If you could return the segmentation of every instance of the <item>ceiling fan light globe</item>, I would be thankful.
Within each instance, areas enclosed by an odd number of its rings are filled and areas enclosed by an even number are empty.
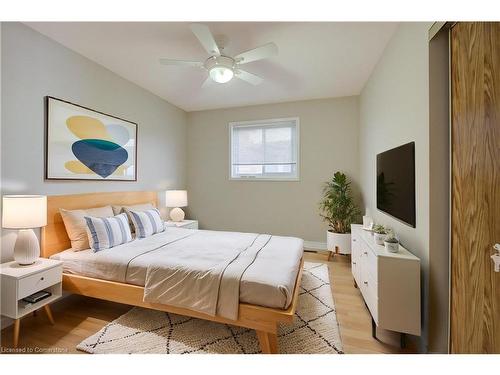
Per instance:
[[[234,75],[234,71],[231,69],[227,67],[221,66],[214,66],[209,70],[209,74],[213,81],[217,82],[218,83],[224,83],[228,82],[232,79]]]

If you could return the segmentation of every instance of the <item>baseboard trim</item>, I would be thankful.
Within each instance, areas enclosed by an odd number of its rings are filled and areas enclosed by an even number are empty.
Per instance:
[[[327,245],[325,242],[309,241],[304,241],[304,249],[307,250],[327,250]]]

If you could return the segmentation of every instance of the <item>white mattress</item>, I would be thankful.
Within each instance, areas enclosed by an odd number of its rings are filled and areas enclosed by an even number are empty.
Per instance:
[[[154,263],[158,257],[168,256],[169,251],[183,252],[183,241],[187,242],[189,238],[196,238],[198,243],[206,243],[207,257],[219,247],[227,247],[231,232],[220,232],[168,227],[165,231],[147,238],[133,241],[119,246],[94,253],[91,249],[75,252],[70,249],[54,255],[51,258],[63,261],[64,272],[68,273],[144,286],[148,266]],[[275,308],[286,309],[292,301],[295,282],[303,252],[303,239],[291,237],[272,236],[269,242],[258,254],[255,260],[243,273],[240,283],[240,302]]]

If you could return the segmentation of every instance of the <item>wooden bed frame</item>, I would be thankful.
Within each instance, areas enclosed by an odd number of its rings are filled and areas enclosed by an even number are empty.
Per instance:
[[[162,304],[151,303],[143,301],[144,288],[140,286],[63,273],[63,288],[68,291],[77,294],[130,305],[137,306],[223,323],[244,327],[256,330],[262,353],[278,353],[277,332],[279,323],[292,323],[297,305],[299,289],[302,277],[303,263],[302,259],[296,281],[291,304],[287,310],[276,309],[243,303],[239,304],[239,319],[235,321],[216,316],[212,316],[191,310]],[[98,207],[108,205],[130,205],[150,202],[157,207],[157,192],[140,191],[136,192],[117,192],[51,196],[47,196],[47,226],[41,229],[41,257],[47,257],[72,247],[58,209],[81,209]]]

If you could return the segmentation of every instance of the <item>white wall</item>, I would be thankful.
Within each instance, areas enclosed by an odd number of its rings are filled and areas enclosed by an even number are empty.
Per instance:
[[[402,244],[420,258],[422,268],[423,308],[423,332],[421,343],[425,347],[427,335],[427,315],[429,239],[429,109],[428,60],[428,30],[431,23],[402,23],[389,43],[362,92],[360,98],[360,183],[366,208],[375,221],[392,227],[400,236]],[[416,171],[416,228],[412,228],[376,209],[376,155],[381,152],[411,141],[415,141]]]
[[[336,170],[344,171],[353,181],[358,181],[358,97],[303,101],[195,112],[188,113],[188,181],[189,201],[188,214],[200,221],[200,226],[206,229],[247,231],[296,236],[308,241],[325,242],[327,226],[318,215],[318,203],[321,197],[323,183],[331,178]],[[229,122],[277,118],[300,117],[300,181],[239,181],[229,180]]]
[[[168,188],[185,188],[186,150],[186,126],[187,116],[185,112],[97,64],[27,27],[19,23],[2,23],[2,30],[2,123],[1,164],[2,194],[66,194],[97,191],[164,190]],[[126,182],[44,181],[44,99],[46,95],[54,96],[138,123],[138,182]],[[3,233],[1,262],[10,259],[15,233]]]

